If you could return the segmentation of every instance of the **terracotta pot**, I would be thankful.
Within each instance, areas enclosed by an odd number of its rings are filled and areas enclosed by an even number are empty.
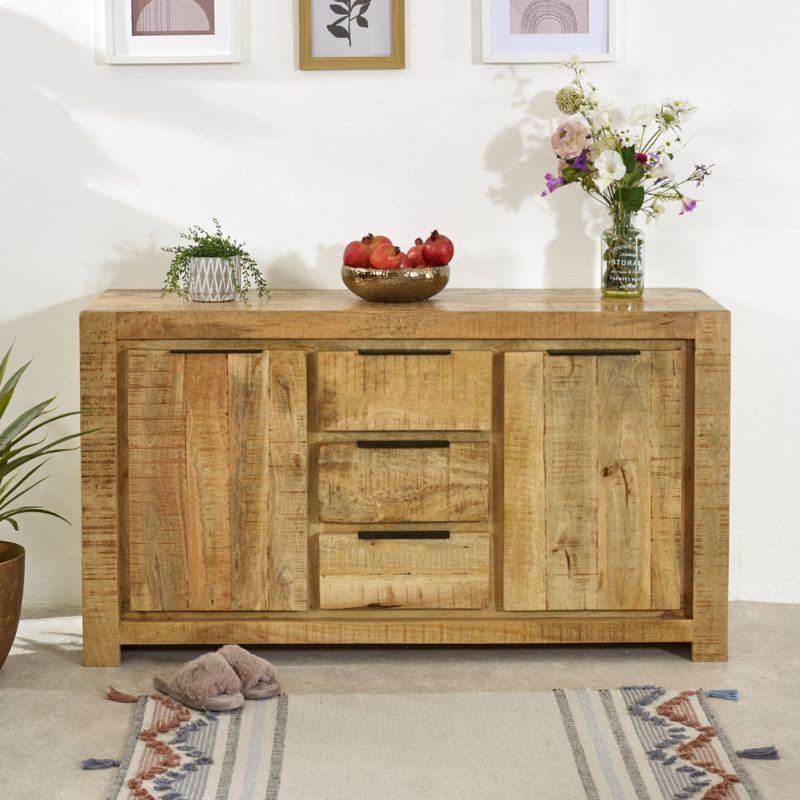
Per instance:
[[[0,667],[1,669],[10,650],[16,634],[21,612],[24,577],[25,550],[21,545],[5,541],[0,541]]]

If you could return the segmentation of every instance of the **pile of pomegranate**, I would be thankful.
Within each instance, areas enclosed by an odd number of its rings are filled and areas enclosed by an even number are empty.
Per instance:
[[[406,254],[386,236],[368,234],[361,239],[348,244],[344,251],[343,261],[346,266],[362,268],[383,269],[418,268],[446,266],[452,259],[455,250],[452,241],[447,237],[434,230],[425,242],[419,237]]]

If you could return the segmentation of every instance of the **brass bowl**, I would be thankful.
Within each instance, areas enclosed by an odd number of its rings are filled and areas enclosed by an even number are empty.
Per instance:
[[[442,291],[448,283],[450,272],[449,265],[437,267],[385,269],[360,268],[343,265],[341,273],[343,281],[347,288],[357,296],[371,302],[394,303],[409,303],[427,300]]]

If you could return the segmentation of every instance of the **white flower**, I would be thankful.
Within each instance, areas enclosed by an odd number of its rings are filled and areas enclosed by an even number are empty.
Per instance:
[[[663,140],[658,150],[659,155],[665,155],[674,154],[681,146],[681,141],[679,137],[672,135],[668,135]]]
[[[572,55],[562,62],[562,66],[570,68],[574,68],[576,66],[580,63],[580,57],[577,55]]]
[[[633,126],[646,126],[650,124],[654,121],[659,109],[655,104],[641,104],[632,109],[630,116],[630,124]]]
[[[635,138],[629,129],[619,129],[615,131],[615,135],[617,139],[623,147],[629,147],[634,145]]]
[[[696,111],[696,107],[692,105],[690,101],[684,98],[667,98],[661,105],[672,110],[680,118],[686,118]]]
[[[600,107],[585,112],[585,116],[592,126],[596,129],[607,129],[611,127],[612,121],[612,110],[607,107]]]
[[[595,161],[594,164],[598,174],[595,180],[597,187],[600,192],[605,191],[610,185],[614,181],[622,179],[626,173],[626,167],[620,154],[615,150],[604,150]]]
[[[669,165],[669,161],[668,157],[659,155],[657,160],[650,169],[648,177],[654,180],[666,179],[670,179],[673,177]]]

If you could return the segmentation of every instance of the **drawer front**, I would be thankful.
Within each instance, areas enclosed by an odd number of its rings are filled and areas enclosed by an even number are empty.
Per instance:
[[[421,442],[410,448],[407,442],[332,443],[320,445],[319,458],[319,520],[325,522],[394,522],[485,521],[488,515],[489,489],[489,443],[455,442]]]
[[[323,534],[319,535],[320,607],[324,609],[359,609],[368,607],[418,609],[479,609],[487,607],[489,598],[489,566],[490,534],[452,534],[442,539],[386,538],[361,538],[356,534]],[[401,534],[378,534],[378,537],[405,535]]]
[[[491,396],[492,354],[488,352],[467,352],[431,351],[427,354],[404,354],[365,350],[357,352],[320,352],[317,357],[318,377],[318,423],[321,430],[342,431],[489,430],[491,426]]]

